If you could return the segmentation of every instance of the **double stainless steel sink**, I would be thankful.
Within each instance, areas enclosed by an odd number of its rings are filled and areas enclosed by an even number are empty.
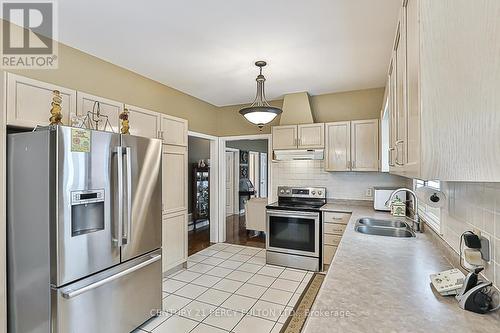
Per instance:
[[[415,237],[415,234],[409,225],[405,222],[398,220],[386,220],[370,218],[361,218],[356,221],[355,227],[355,231],[365,234],[394,237]]]

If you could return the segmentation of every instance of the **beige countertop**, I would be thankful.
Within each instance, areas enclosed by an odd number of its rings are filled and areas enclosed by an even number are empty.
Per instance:
[[[481,315],[460,309],[454,297],[442,297],[431,288],[429,274],[452,268],[451,265],[432,242],[429,235],[419,233],[416,238],[396,238],[361,234],[354,231],[355,221],[361,217],[375,217],[390,218],[389,213],[377,212],[368,206],[343,204],[327,204],[321,209],[327,211],[351,212],[352,215],[321,289],[316,299],[303,331],[307,333],[338,332],[469,332],[500,332],[500,310],[493,314]]]

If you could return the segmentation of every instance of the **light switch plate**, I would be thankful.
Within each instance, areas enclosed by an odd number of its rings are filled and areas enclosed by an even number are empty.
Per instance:
[[[373,189],[371,188],[367,188],[365,194],[366,196],[371,198],[372,196],[373,198]]]

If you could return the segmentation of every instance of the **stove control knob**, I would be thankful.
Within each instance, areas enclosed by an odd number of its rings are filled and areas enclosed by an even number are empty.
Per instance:
[[[314,195],[317,193],[313,190],[312,192],[311,190],[311,194]]]
[[[282,194],[285,192],[282,188],[280,191],[281,195]]]
[[[318,195],[322,195],[322,191],[318,191]]]

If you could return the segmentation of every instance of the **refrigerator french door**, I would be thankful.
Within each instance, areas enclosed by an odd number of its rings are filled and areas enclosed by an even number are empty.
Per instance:
[[[60,126],[56,126],[33,132],[8,135],[8,196],[8,298],[9,310],[8,327],[11,332],[120,332],[130,331],[152,316],[155,309],[161,309],[161,206],[161,140],[152,139]]]

